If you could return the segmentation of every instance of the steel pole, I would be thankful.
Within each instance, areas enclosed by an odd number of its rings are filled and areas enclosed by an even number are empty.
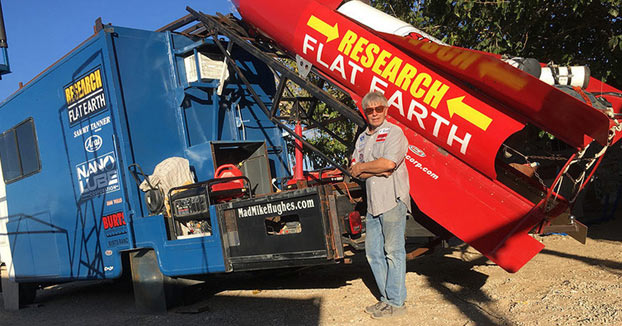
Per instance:
[[[0,58],[0,80],[2,75],[10,72],[8,53],[7,49],[8,47],[7,39],[6,34],[3,16],[2,7],[0,1],[0,53],[1,51]]]
[[[6,48],[8,47],[6,33],[3,16],[1,1],[0,2],[0,48]]]

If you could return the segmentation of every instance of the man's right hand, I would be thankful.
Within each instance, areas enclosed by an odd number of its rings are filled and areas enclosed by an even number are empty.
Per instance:
[[[377,176],[380,176],[387,177],[387,178],[392,175],[393,171],[393,170],[389,171],[386,171],[378,174]]]
[[[384,171],[386,172],[376,173],[370,173],[366,172],[362,173],[357,177],[360,179],[366,179],[373,176],[380,177],[388,177],[394,172],[392,171]]]

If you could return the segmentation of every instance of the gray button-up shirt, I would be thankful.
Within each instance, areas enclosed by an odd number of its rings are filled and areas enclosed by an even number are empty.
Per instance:
[[[353,164],[372,161],[380,158],[384,158],[395,162],[396,168],[391,176],[387,177],[382,177],[372,176],[366,180],[367,206],[367,210],[371,215],[376,216],[388,211],[396,206],[398,198],[405,203],[410,211],[409,179],[407,169],[404,162],[404,158],[408,149],[408,142],[401,128],[385,120],[376,130],[373,134],[369,134],[369,127],[361,134],[357,140],[353,154],[352,160]]]

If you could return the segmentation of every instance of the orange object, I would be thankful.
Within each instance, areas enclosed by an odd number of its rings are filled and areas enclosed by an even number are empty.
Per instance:
[[[214,178],[216,179],[220,178],[237,177],[243,176],[242,171],[233,164],[223,164],[216,169]],[[211,191],[217,192],[218,191],[236,190],[238,189],[240,190],[244,188],[244,181],[240,179],[236,180],[232,180],[232,181],[215,184],[211,186]]]

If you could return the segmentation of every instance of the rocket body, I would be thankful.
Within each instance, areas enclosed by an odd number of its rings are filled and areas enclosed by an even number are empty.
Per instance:
[[[413,27],[355,1],[343,4],[338,0],[299,0],[295,2],[259,0],[237,0],[236,4],[243,19],[288,52],[309,62],[321,74],[349,93],[360,108],[360,99],[369,91],[380,91],[389,101],[389,120],[402,128],[411,146],[404,160],[409,170],[412,197],[418,209],[508,271],[515,272],[542,249],[543,245],[526,233],[545,218],[538,206],[497,181],[496,158],[502,143],[511,135],[522,129],[526,123],[533,123],[579,149],[594,139],[605,142],[610,120],[606,116],[583,103],[500,61],[497,56],[446,45]],[[563,107],[568,117],[561,116],[553,104]]]

